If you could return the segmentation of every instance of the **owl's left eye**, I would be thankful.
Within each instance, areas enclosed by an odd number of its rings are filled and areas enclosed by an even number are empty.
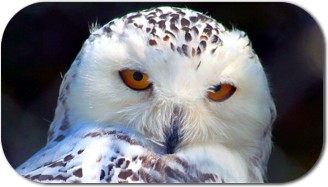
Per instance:
[[[143,90],[150,88],[151,84],[148,79],[148,76],[145,74],[139,71],[127,69],[125,69],[120,71],[119,70],[119,74],[124,83],[130,88],[134,90],[140,91]]]
[[[221,84],[219,85],[213,86],[208,92],[208,98],[214,101],[223,101],[227,99],[233,95],[237,88],[229,84]]]

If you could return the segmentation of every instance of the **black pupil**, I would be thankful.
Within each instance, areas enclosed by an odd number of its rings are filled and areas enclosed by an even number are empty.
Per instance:
[[[133,76],[134,80],[139,81],[141,81],[143,78],[143,74],[140,72],[137,71],[133,73]]]
[[[218,92],[221,88],[221,85],[217,85],[211,88],[214,92]]]

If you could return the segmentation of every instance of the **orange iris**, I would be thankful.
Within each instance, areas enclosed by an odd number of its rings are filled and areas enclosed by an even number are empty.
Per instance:
[[[228,84],[220,84],[222,85],[217,85],[212,88],[208,91],[208,98],[214,101],[223,101],[233,95],[236,90],[236,87],[233,86]]]
[[[143,90],[148,89],[151,85],[151,84],[148,80],[148,76],[145,74],[139,71],[127,69],[119,71],[119,74],[125,84],[129,87],[134,90]]]

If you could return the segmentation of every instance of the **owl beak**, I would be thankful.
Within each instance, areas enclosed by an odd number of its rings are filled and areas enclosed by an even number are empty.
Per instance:
[[[174,111],[171,117],[169,128],[168,127],[165,131],[165,141],[166,153],[169,154],[173,154],[175,151],[180,141],[181,137],[180,126],[181,128],[181,110],[177,109],[174,109]]]

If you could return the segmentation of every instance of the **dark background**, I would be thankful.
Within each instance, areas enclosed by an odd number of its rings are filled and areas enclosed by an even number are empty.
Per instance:
[[[65,74],[79,51],[84,41],[89,35],[89,26],[96,21],[102,25],[117,17],[123,16],[127,13],[162,5],[190,8],[208,14],[229,28],[235,27],[248,33],[254,48],[261,60],[270,82],[278,113],[277,119],[274,124],[273,133],[274,148],[270,159],[268,175],[269,182],[284,182],[296,179],[308,172],[315,164],[320,156],[323,143],[323,107],[324,49],[325,45],[323,35],[318,25],[312,17],[302,9],[291,4],[283,3],[206,3],[202,2],[192,3],[121,3],[42,3],[30,5],[17,13],[8,24],[2,38],[1,49],[1,133],[1,139],[5,155],[12,166],[17,167],[38,150],[45,145],[47,131],[54,114],[58,92],[61,81],[61,74]]]

